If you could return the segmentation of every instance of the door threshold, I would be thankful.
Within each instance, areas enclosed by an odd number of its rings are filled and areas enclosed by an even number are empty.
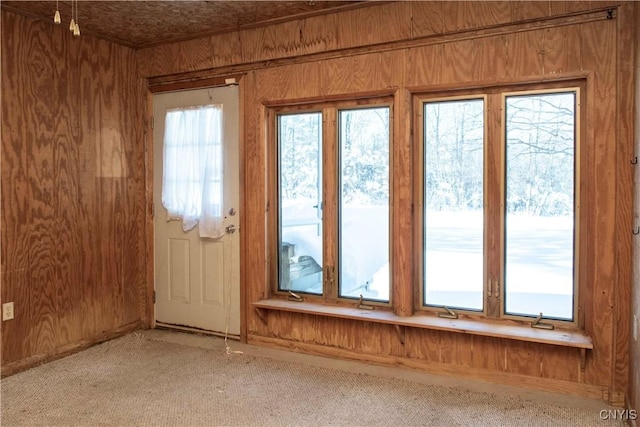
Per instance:
[[[232,334],[226,334],[222,332],[217,332],[199,328],[167,323],[156,321],[153,329],[174,330],[178,330],[184,332],[195,334],[206,335],[211,335],[221,337],[225,337],[229,339],[240,340],[240,336]]]

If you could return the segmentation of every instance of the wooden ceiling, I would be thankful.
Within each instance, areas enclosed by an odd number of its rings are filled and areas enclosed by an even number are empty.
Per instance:
[[[360,7],[365,2],[355,1],[205,1],[152,1],[128,0],[126,1],[79,1],[77,9],[81,33],[95,36],[134,48],[140,48],[259,26],[331,12],[340,9]],[[56,0],[47,1],[1,1],[1,7],[5,10],[52,22],[56,9]],[[71,17],[72,1],[58,1],[63,25],[68,26]]]

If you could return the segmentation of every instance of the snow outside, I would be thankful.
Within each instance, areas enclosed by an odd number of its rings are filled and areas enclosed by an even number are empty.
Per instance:
[[[507,313],[568,319],[573,318],[574,263],[575,91],[505,96],[504,198],[506,202],[504,229],[504,265],[506,289],[505,309]],[[482,311],[485,283],[484,233],[498,233],[502,230],[487,230],[484,225],[485,191],[497,191],[485,188],[485,146],[502,142],[485,140],[485,99],[477,99],[425,102],[424,107],[424,237],[424,304]],[[339,280],[341,296],[386,301],[390,295],[389,246],[390,152],[388,107],[339,110],[338,172],[339,176]],[[279,175],[281,252],[280,289],[322,294],[323,270],[322,187],[322,115],[315,113],[279,115]]]

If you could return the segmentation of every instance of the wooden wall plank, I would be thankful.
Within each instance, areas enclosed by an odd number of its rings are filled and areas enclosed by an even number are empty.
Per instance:
[[[476,44],[473,40],[465,40],[455,43],[447,43],[443,45],[441,67],[442,65],[441,76],[442,79],[440,83],[446,84],[461,83],[467,82],[475,80],[474,75],[477,69],[476,63],[480,61],[474,48]],[[465,61],[460,61],[460,58],[465,58]],[[453,4],[458,2],[450,2]]]
[[[630,345],[630,378],[628,406],[633,409],[640,410],[640,339],[638,340],[633,340]],[[634,158],[640,155],[640,33],[636,25],[635,34],[635,103],[634,126]],[[633,268],[632,291],[631,297],[632,305],[631,310],[632,322],[636,319],[640,319],[640,236],[634,236],[633,247]],[[635,177],[634,204],[634,230],[640,226],[640,167],[635,166],[634,171]],[[634,2],[635,14],[634,12],[636,22],[640,22],[640,5]],[[636,326],[640,329],[640,324]]]
[[[402,316],[411,316],[414,310],[413,304],[415,292],[414,288],[413,253],[413,243],[411,238],[401,238],[397,236],[411,236],[413,227],[413,218],[411,214],[413,205],[412,167],[413,153],[411,104],[412,100],[411,94],[406,90],[400,89],[395,93],[395,102],[396,108],[393,115],[393,152],[391,173],[393,177],[391,229],[391,273],[393,278],[392,299],[395,314]],[[406,64],[406,58],[401,62]],[[404,75],[404,70],[399,72]]]
[[[249,29],[242,32],[242,56],[243,62],[253,62],[261,60],[268,60],[280,57],[289,57],[296,53],[301,42],[301,21],[297,20],[295,21],[290,21],[274,25]]]
[[[633,228],[633,195],[626,188],[633,188],[633,170],[627,165],[634,154],[634,144],[622,144],[617,147],[616,195],[616,273],[615,306],[620,308],[614,313],[614,364],[612,375],[613,390],[619,393],[625,393],[628,389],[629,367],[629,353],[631,337],[631,323],[632,319],[628,301],[631,301],[632,270],[621,266],[632,265],[632,234],[626,231]],[[618,140],[632,141],[634,137],[634,95],[636,82],[634,82],[635,60],[634,40],[639,22],[635,20],[633,4],[627,3],[618,8],[618,41],[617,52],[629,52],[624,55],[617,55],[617,66],[618,72],[616,92],[618,97],[618,110],[626,114],[616,114]]]
[[[2,372],[14,372],[40,360],[47,360],[67,348],[128,324],[137,324],[140,317],[138,290],[145,282],[139,279],[126,291],[123,286],[123,265],[130,273],[145,269],[146,255],[144,250],[125,253],[122,248],[144,246],[144,220],[136,224],[144,207],[144,168],[139,165],[145,150],[138,131],[144,99],[134,95],[142,92],[143,82],[138,78],[137,57],[133,50],[88,37],[76,39],[65,29],[2,11],[2,50],[3,68],[1,83],[3,97],[2,146],[2,301],[14,300],[16,319],[3,323]],[[138,162],[133,177],[126,176],[129,158]],[[130,184],[133,191],[125,194],[125,184]],[[130,231],[124,232],[124,223],[130,224]],[[127,143],[129,152],[121,148]]]
[[[471,362],[470,366],[476,368],[497,371],[504,371],[506,367],[506,348],[505,341],[501,339],[491,337],[473,336],[472,347]]]
[[[543,18],[551,15],[550,6],[551,1],[515,1],[509,2],[511,9],[511,15],[512,21],[516,22],[526,20]]]
[[[402,52],[385,52],[334,59],[323,62],[323,88],[322,95],[327,96],[337,94],[353,93],[371,91],[371,87],[379,90],[397,86],[402,83],[403,74],[395,72],[397,69],[394,65],[400,64],[403,58]]]
[[[474,75],[479,81],[494,82],[500,82],[505,78],[506,72],[506,49],[505,36],[492,37],[479,39],[474,40],[472,48],[474,52]]]
[[[428,35],[440,34],[444,32],[444,22],[445,18],[443,9],[443,5],[447,2],[434,2],[426,1],[424,2],[407,2],[411,7],[411,23],[412,27],[411,32],[413,37],[430,36]]]
[[[214,55],[214,49],[215,45],[211,45],[210,38],[200,38],[186,41],[181,44],[176,43],[171,45],[172,56],[181,64],[183,69],[188,70],[194,70],[208,68],[215,66]]]
[[[544,353],[539,356],[542,362],[540,372],[542,377],[575,382],[580,382],[581,376],[580,357],[579,350],[565,347],[555,346],[545,346]]]
[[[586,0],[577,0],[575,1],[566,1],[562,2],[552,1],[549,2],[550,12],[553,15],[580,12],[580,11],[595,10],[610,7],[616,8],[621,3],[617,1],[603,0],[598,1]]]
[[[118,102],[125,107],[121,110],[131,112],[120,116],[120,131],[123,136],[123,161],[126,167],[126,178],[123,184],[123,201],[129,201],[138,200],[138,203],[125,203],[124,210],[122,259],[123,306],[122,324],[128,324],[144,318],[147,261],[146,254],[146,235],[152,231],[146,227],[146,165],[145,150],[139,148],[145,140],[145,119],[150,114],[146,107],[146,91],[141,79],[124,79],[120,76],[118,88]],[[118,52],[124,63],[130,65],[136,63],[135,51]]]
[[[582,62],[585,69],[594,71],[593,87],[589,94],[591,110],[587,112],[588,143],[593,145],[594,154],[591,187],[594,191],[590,194],[595,203],[593,227],[590,231],[591,245],[593,245],[593,259],[598,261],[594,272],[592,292],[594,296],[591,302],[592,315],[588,318],[589,328],[598,339],[594,339],[593,364],[610,368],[606,369],[587,369],[586,374],[587,382],[604,385],[610,383],[613,352],[613,325],[615,269],[615,223],[604,218],[615,218],[615,193],[611,193],[610,188],[615,188],[615,151],[609,148],[616,145],[616,76],[606,68],[615,67],[616,45],[616,24],[612,21],[584,24],[581,38],[583,55]]]
[[[340,48],[346,48],[369,44],[373,44],[406,39],[411,36],[411,11],[409,6],[401,2],[397,4],[387,3],[340,13],[338,17],[337,38],[340,43]]]
[[[582,59],[581,44],[580,37],[581,33],[580,26],[566,26],[560,30],[546,29],[543,41],[543,72],[548,75],[574,72],[579,70],[583,70]]]
[[[78,146],[79,156],[78,174],[80,183],[78,203],[81,214],[77,224],[78,230],[91,230],[91,232],[81,232],[82,238],[79,250],[84,254],[96,254],[90,257],[84,256],[82,260],[81,271],[81,282],[83,298],[82,307],[83,320],[82,325],[82,335],[86,337],[101,332],[102,306],[101,302],[100,237],[95,227],[98,213],[101,208],[96,199],[99,189],[96,177],[98,169],[96,160],[99,156],[99,152],[93,137],[94,131],[98,126],[97,121],[99,117],[89,110],[93,105],[93,99],[89,98],[93,81],[93,75],[98,67],[92,44],[82,42],[79,53],[78,76],[75,83],[78,88],[78,99],[77,104],[85,114],[78,114],[80,122],[78,135],[73,142]]]
[[[407,54],[406,83],[407,87],[412,87],[426,85],[436,85],[442,83],[443,79],[442,74],[442,63],[444,56],[444,44],[436,44],[417,48],[409,49]]]
[[[3,361],[13,362],[29,357],[31,350],[31,344],[28,338],[31,327],[30,306],[31,282],[29,256],[29,235],[32,210],[30,203],[28,182],[29,158],[27,150],[23,148],[26,144],[24,137],[28,124],[26,118],[21,115],[21,106],[26,105],[28,93],[20,89],[23,76],[20,72],[21,61],[12,60],[8,58],[21,58],[23,62],[27,53],[17,39],[8,35],[19,34],[25,24],[20,20],[12,20],[9,16],[1,14],[1,25],[3,30],[2,45],[0,53],[3,66],[2,75],[3,82],[2,91],[3,96],[1,130],[1,194],[2,195],[0,244],[1,280],[0,293],[1,303],[14,302],[15,319],[2,323],[2,353]]]
[[[511,373],[516,373],[537,377],[541,376],[541,369],[542,361],[538,353],[539,344],[527,342],[516,342],[510,344],[506,352],[506,356],[505,371]]]
[[[280,100],[295,99],[317,97],[323,92],[322,85],[322,64],[318,62],[307,63],[270,68],[265,70],[257,75],[256,87],[258,90],[257,95],[259,99],[272,100]],[[291,76],[306,76],[302,79],[294,78]]]
[[[54,96],[51,81],[54,74],[52,61],[48,51],[50,45],[51,27],[42,23],[34,29],[28,44],[23,45],[25,66],[30,72],[20,69],[23,79],[19,82],[26,92],[25,103],[34,107],[24,112],[27,128],[25,141],[28,147],[28,176],[31,217],[29,228],[29,264],[32,290],[30,307],[14,307],[15,311],[29,309],[35,338],[31,344],[33,353],[40,353],[52,350],[58,342],[59,326],[57,315],[55,268],[57,262],[56,249],[57,231],[55,227],[55,198],[57,191],[54,186],[53,137],[52,123],[56,114]]]
[[[209,47],[212,51],[213,66],[220,66],[239,63],[242,59],[242,49],[241,38],[238,33],[228,33],[209,38],[208,43]]]
[[[76,45],[64,42],[68,35],[56,30],[52,35],[51,43],[54,57],[61,58],[68,58],[68,61],[53,61],[53,95],[58,107],[54,116],[53,137],[54,187],[57,193],[54,201],[56,222],[54,226],[57,230],[56,248],[55,280],[57,289],[56,295],[58,312],[66,314],[59,317],[59,341],[56,346],[62,346],[82,339],[82,302],[81,269],[83,254],[80,250],[81,237],[76,225],[79,221],[79,189],[78,172],[79,150],[75,142],[79,128],[76,112],[80,107],[78,100],[78,50]]]
[[[521,78],[527,76],[534,76],[542,74],[543,68],[543,62],[541,54],[543,50],[544,30],[533,31],[511,34],[505,41],[505,78],[510,79]]]
[[[457,1],[453,2],[443,2],[443,13],[447,18],[444,23],[444,33],[453,32],[474,28],[485,27],[508,23],[512,21],[511,5],[509,1],[494,1],[488,2],[466,1]]]
[[[471,335],[444,333],[442,333],[440,339],[440,362],[442,363],[465,367],[469,367],[472,365],[473,353],[473,338]]]
[[[441,349],[440,344],[441,336],[444,332],[433,330],[406,328],[405,331],[405,357],[423,360],[431,362],[440,362],[440,355]]]
[[[246,108],[244,117],[245,123],[263,124],[263,126],[250,126],[245,127],[244,162],[244,178],[245,188],[252,188],[252,191],[243,191],[243,205],[245,211],[241,218],[241,226],[244,231],[241,235],[241,283],[246,283],[246,298],[248,303],[266,298],[270,295],[268,289],[267,246],[272,243],[268,241],[265,231],[267,207],[267,193],[264,185],[267,143],[265,109],[257,95],[259,88],[257,84],[256,72],[249,72],[244,79],[247,85],[245,105],[252,105],[256,108]],[[269,329],[253,312],[253,308],[249,306],[250,313],[247,328],[248,334],[254,331],[268,334]],[[250,242],[263,242],[256,246]],[[265,266],[263,270],[252,266]]]
[[[301,20],[299,29],[301,42],[298,54],[309,54],[317,52],[324,52],[337,49],[339,47],[337,31],[338,31],[337,14],[329,14],[324,16],[313,17]]]

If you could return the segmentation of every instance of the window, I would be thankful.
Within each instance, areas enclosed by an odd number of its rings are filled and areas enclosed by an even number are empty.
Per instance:
[[[483,284],[484,186],[484,99],[458,100],[428,102],[424,104],[424,181],[424,304],[442,306],[483,311]]]
[[[390,108],[388,104],[360,102],[355,105],[349,103],[311,106],[304,110],[278,110],[274,112],[276,149],[274,158],[277,180],[275,191],[278,208],[277,222],[274,226],[277,239],[275,253],[277,260],[277,290],[331,299],[345,298],[385,303],[390,301],[389,252],[390,214]]]
[[[506,141],[504,255],[505,313],[510,314],[536,316],[542,311],[546,317],[568,320],[573,320],[575,202],[575,140],[576,92],[565,92],[505,96],[505,137]]]
[[[203,237],[219,237],[224,234],[222,223],[223,189],[222,185],[223,175],[223,159],[221,133],[222,110],[220,105],[210,105],[181,109],[174,109],[167,111],[165,119],[165,129],[163,147],[163,175],[162,202],[168,213],[170,219],[182,220],[184,231],[192,230],[199,223],[199,234]]]
[[[578,129],[580,88],[542,88],[531,91],[509,92],[496,89],[463,97],[421,99],[422,119],[421,191],[419,196],[423,207],[419,226],[422,230],[421,293],[423,307],[456,309],[496,317],[536,317],[575,322],[578,222],[577,200],[579,152]]]

